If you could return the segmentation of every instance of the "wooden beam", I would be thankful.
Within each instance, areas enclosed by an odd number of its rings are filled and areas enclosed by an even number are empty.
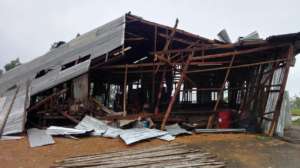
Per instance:
[[[37,109],[41,106],[45,104],[50,101],[51,101],[52,98],[56,96],[60,95],[64,93],[66,93],[67,89],[64,89],[56,93],[54,93],[48,96],[35,104],[28,109],[28,113],[29,112],[33,110]]]
[[[214,106],[214,107],[213,111],[216,112],[218,108],[221,97],[222,97],[221,94],[223,94],[224,88],[230,72],[232,66],[235,58],[235,55],[233,55],[229,66],[228,66],[224,80],[218,94],[217,100]],[[214,114],[210,116],[208,120],[207,128],[212,128],[214,118]]]
[[[192,58],[192,60],[200,60],[216,58],[221,58],[231,56],[233,55],[238,56],[242,55],[247,54],[263,51],[279,48],[277,47],[285,47],[288,45],[278,45],[276,46],[269,46],[261,47],[250,49],[238,51],[229,52],[217,54],[214,54],[202,56],[197,56]]]
[[[246,67],[250,67],[259,65],[263,64],[267,64],[271,63],[278,62],[286,61],[286,59],[277,59],[275,60],[268,61],[264,61],[253,63],[247,64],[237,65],[229,67],[225,67],[211,68],[207,69],[199,70],[188,71],[187,73],[191,73],[206,72],[210,71],[223,70],[228,68],[231,69],[242,68]]]
[[[127,67],[132,69],[133,68],[138,68],[149,67],[161,65],[166,65],[163,63],[141,63],[137,64],[130,64],[116,65],[110,65],[101,67],[100,69],[123,69],[127,65]],[[204,62],[200,61],[202,62],[190,62],[190,65],[206,66],[221,65],[226,64],[231,62],[229,61],[216,61]],[[176,65],[180,65],[183,63],[170,63],[173,68]]]
[[[146,39],[142,37],[136,37],[134,38],[126,38],[125,41],[141,41]]]
[[[181,75],[180,80],[179,80],[174,93],[173,96],[172,96],[167,108],[166,112],[161,125],[161,130],[164,130],[165,128],[166,123],[169,117],[172,110],[173,106],[180,91],[181,86],[184,81],[184,76],[186,72],[187,71],[190,64],[191,58],[193,57],[194,53],[193,51],[188,57],[186,61],[182,70],[182,71]]]
[[[178,24],[179,20],[177,19],[176,18],[175,24],[171,31],[169,38],[167,39],[165,44],[163,50],[164,51],[168,50],[171,43],[176,32],[176,31]],[[155,55],[155,61],[158,57],[158,59],[163,60],[168,63],[169,61],[166,59],[162,59],[159,55]],[[160,65],[158,65],[155,71],[155,74],[158,72]]]
[[[273,136],[278,124],[278,121],[280,114],[283,98],[286,85],[289,72],[290,67],[292,62],[292,58],[294,54],[294,47],[291,45],[288,50],[287,62],[285,66],[284,74],[281,85],[280,90],[280,94],[279,92],[278,99],[276,105],[275,111],[271,125],[270,129],[269,130],[269,136]]]
[[[173,37],[173,40],[178,42],[190,45],[194,43],[195,42],[190,41],[180,38]],[[166,39],[167,39],[171,38],[167,35],[160,33],[158,35]],[[165,54],[167,53],[162,53]]]
[[[154,104],[155,102],[155,80],[156,76],[155,69],[155,60],[153,60],[153,62],[149,65],[152,66],[153,71],[152,76],[152,81],[151,96],[151,104]],[[158,32],[157,25],[155,25],[154,28],[154,38],[153,51],[156,52],[157,50],[157,36]]]
[[[127,80],[128,72],[127,74],[128,70],[127,66],[126,64],[125,71],[124,80],[124,84],[123,99],[123,112],[124,110],[123,116],[126,116],[127,114],[126,106],[127,104]]]
[[[285,59],[275,59],[277,60],[265,61],[257,62],[248,64],[244,64],[232,66],[230,69],[236,69],[240,68],[251,67],[256,66],[261,64],[265,64],[279,62],[283,62],[287,60]],[[219,67],[215,68],[210,68],[198,70],[191,70],[186,72],[187,74],[192,73],[197,73],[204,72],[215,71],[227,69],[229,67]],[[136,71],[128,71],[128,73],[151,73],[154,71],[150,70],[140,70]],[[117,73],[121,74],[125,73],[120,71],[118,72],[111,72],[113,73]],[[162,70],[158,72],[168,71],[172,71],[170,70]],[[209,64],[206,65],[204,61],[203,67],[204,66],[208,66]],[[190,63],[190,65],[192,64],[194,63]]]
[[[236,49],[237,47],[246,46],[253,47],[257,48],[257,46],[262,46],[260,45],[268,46],[272,46],[266,42],[262,42],[264,43],[254,44],[249,44],[251,45],[243,44],[204,44],[200,47],[195,45],[192,45],[195,47],[191,48],[190,47],[178,49],[172,49],[164,51],[160,51],[149,53],[152,54],[174,54],[189,53],[193,51],[198,52],[196,51],[209,50],[227,49]]]

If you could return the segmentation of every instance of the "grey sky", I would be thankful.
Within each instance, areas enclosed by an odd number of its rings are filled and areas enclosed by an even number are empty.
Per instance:
[[[300,1],[294,0],[267,0],[263,1],[259,0],[246,1],[236,0],[163,0],[150,0],[146,1],[138,0],[114,0],[104,1],[89,0],[87,1],[71,0],[0,0],[0,67],[12,59],[19,57],[22,62],[26,62],[47,52],[53,42],[61,40],[68,41],[75,37],[76,33],[84,33],[101,25],[130,11],[134,14],[149,20],[172,26],[177,16],[179,19],[179,28],[213,39],[221,29],[226,28],[232,40],[236,40],[239,36],[243,36],[255,30],[259,32],[260,36],[264,38],[270,35],[298,32],[300,31],[300,24],[299,20],[300,12],[299,8]],[[300,94],[300,62],[298,61],[295,67],[291,69],[287,87],[291,95]]]

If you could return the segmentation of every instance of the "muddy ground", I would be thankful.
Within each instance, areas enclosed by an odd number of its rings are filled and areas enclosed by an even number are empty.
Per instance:
[[[264,137],[259,135],[241,134],[200,134],[202,135],[180,136],[170,143],[183,143],[188,144],[196,148],[202,148],[212,153],[217,155],[219,159],[225,161],[228,168],[239,168],[243,167],[250,168],[295,168],[300,167],[300,145],[292,144],[273,138]],[[131,146],[127,146],[119,139],[110,139],[98,137],[88,137],[77,140],[62,138],[55,138],[56,143],[57,144],[34,148],[30,148],[26,137],[21,140],[0,141],[0,167],[11,168],[40,168],[52,166],[55,161],[71,156],[106,152],[120,150],[127,148],[147,148],[164,144],[169,143],[161,140],[155,139],[135,144]]]

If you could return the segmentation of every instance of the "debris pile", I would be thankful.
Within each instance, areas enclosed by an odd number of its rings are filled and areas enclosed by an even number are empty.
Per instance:
[[[177,124],[166,126],[166,131],[162,131],[157,129],[152,128],[136,127],[141,125],[137,124],[132,128],[126,129],[118,128],[110,126],[106,122],[102,121],[90,116],[86,116],[73,128],[62,127],[56,126],[51,126],[44,130],[39,129],[35,128],[32,128],[27,131],[30,144],[31,147],[36,147],[55,143],[52,136],[63,136],[69,138],[78,139],[78,137],[91,136],[95,136],[111,138],[120,138],[124,141],[126,145],[130,145],[137,142],[145,140],[154,138],[158,138],[162,140],[171,141],[175,139],[175,136],[183,134],[192,134],[192,133],[182,128]]]
[[[210,154],[199,148],[195,149],[183,144],[170,144],[157,147],[145,149],[138,149],[132,150],[132,149],[114,152],[81,156],[67,158],[61,161],[57,161],[53,168],[82,167],[90,167],[113,168],[123,168],[128,167],[147,168],[145,167],[158,168],[162,167],[169,168],[199,167],[204,168],[220,168],[225,167],[225,163],[217,159],[214,155]]]

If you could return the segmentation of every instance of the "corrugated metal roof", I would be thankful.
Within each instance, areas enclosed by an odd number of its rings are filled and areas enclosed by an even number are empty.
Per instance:
[[[6,124],[4,126],[3,135],[22,132],[26,115],[25,116],[26,94],[27,90],[26,85],[27,81],[32,81],[29,88],[30,92],[29,95],[33,95],[78,76],[87,72],[90,66],[91,60],[104,54],[114,49],[123,45],[125,33],[125,15],[102,26],[84,34],[57,48],[51,50],[44,55],[29,62],[21,65],[5,73],[0,79],[0,96],[4,97],[1,98],[0,121],[5,120],[3,111],[7,111],[10,103],[15,92],[7,91],[11,88],[15,86],[20,88],[12,107],[8,114],[7,120],[2,122]],[[77,60],[90,54],[90,59],[65,69],[62,69],[62,66],[69,62]],[[36,78],[37,74],[43,70],[49,71],[43,76]]]
[[[76,60],[80,57],[83,57],[87,55],[91,55],[90,59],[98,57],[124,44],[125,22],[125,15],[102,26],[80,36],[74,39],[58,48],[51,50],[44,55],[33,60],[29,62],[19,66],[11,70],[4,74],[0,79],[0,95],[3,95],[7,89],[16,84],[24,83],[24,81],[31,80],[35,83],[40,83],[39,89],[33,90],[32,94],[36,94],[36,93],[59,83],[59,82],[63,82],[88,71],[89,66],[82,68],[83,65],[76,66],[81,70],[76,69],[77,71],[71,73],[69,72],[67,75],[61,72],[61,66],[69,62]],[[54,69],[48,73],[41,79],[34,79],[37,73],[45,69]],[[71,69],[69,71],[74,71]],[[47,80],[50,79],[50,82]],[[38,80],[39,82],[34,81]]]

